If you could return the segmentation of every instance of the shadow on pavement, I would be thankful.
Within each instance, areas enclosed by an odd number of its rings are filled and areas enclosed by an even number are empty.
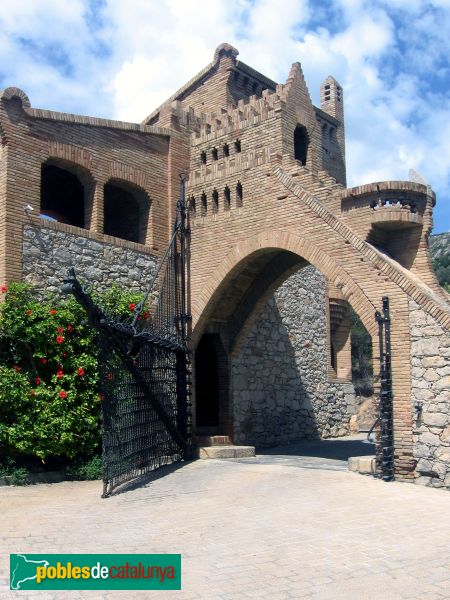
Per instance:
[[[279,455],[313,457],[345,461],[354,456],[375,455],[375,444],[366,441],[366,435],[356,437],[355,436],[343,438],[319,440],[307,440],[285,446],[280,446],[272,448],[262,448],[257,451],[257,455],[281,456]]]

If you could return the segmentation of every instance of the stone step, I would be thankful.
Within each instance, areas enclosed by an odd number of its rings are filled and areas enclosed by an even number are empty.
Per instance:
[[[198,458],[203,459],[217,459],[238,458],[255,457],[255,447],[251,446],[239,446],[227,445],[225,446],[207,446],[198,448]]]
[[[348,457],[348,470],[355,472],[362,474],[376,474],[376,457],[368,455],[369,456],[364,456]]]
[[[195,437],[195,441],[198,446],[225,446],[223,445],[229,446],[233,444],[228,435],[199,435]]]

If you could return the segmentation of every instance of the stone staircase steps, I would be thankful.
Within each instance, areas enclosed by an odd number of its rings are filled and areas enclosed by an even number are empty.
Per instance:
[[[197,446],[197,457],[201,459],[215,459],[238,458],[251,457],[255,456],[255,448],[252,446],[234,446],[228,435],[213,435],[207,436],[205,435],[195,436],[195,442]]]

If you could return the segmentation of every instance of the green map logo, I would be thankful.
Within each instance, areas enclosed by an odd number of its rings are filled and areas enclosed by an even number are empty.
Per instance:
[[[181,554],[140,554],[136,555],[124,554],[10,554],[10,590],[17,590],[128,590],[181,590]]]
[[[49,566],[49,562],[45,560],[34,560],[28,559],[26,555],[19,554],[15,555],[10,555],[10,590],[32,589],[24,585],[28,581],[32,581],[36,579],[37,575],[37,566],[42,566],[46,567]],[[13,566],[13,557],[15,557],[15,563]]]

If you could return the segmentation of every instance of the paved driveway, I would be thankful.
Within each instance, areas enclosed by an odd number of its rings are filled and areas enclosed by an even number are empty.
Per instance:
[[[341,599],[428,600],[450,598],[450,493],[402,483],[386,483],[346,471],[341,461],[325,456],[296,457],[295,452],[285,449],[252,459],[197,461],[183,466],[141,488],[104,500],[100,500],[101,482],[77,482],[19,488],[0,488],[0,532],[2,552],[0,566],[0,598],[158,598],[242,600],[248,598],[337,600]],[[8,592],[7,556],[8,552],[123,553],[181,553],[183,557],[183,592],[58,592]]]

